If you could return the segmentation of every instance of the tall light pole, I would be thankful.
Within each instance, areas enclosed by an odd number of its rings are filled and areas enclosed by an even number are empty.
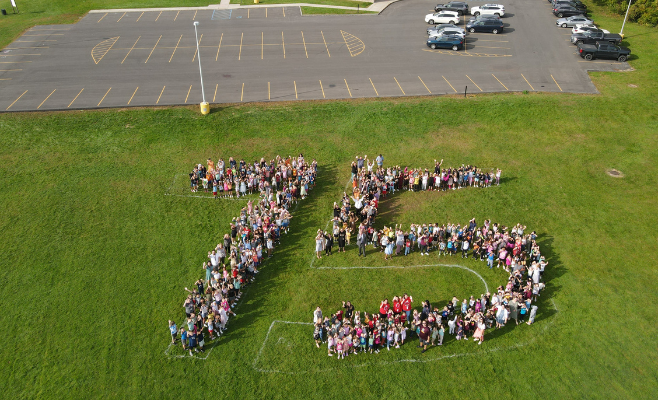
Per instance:
[[[625,12],[625,17],[623,22],[620,34],[623,40],[623,31],[627,18],[630,8],[632,0],[629,0],[629,2],[626,13]]]
[[[203,80],[201,65],[199,46],[199,41],[198,36],[197,27],[200,23],[198,21],[194,21],[195,35],[196,39],[197,55],[199,66],[200,78],[202,94],[202,102],[200,105],[201,114],[205,115],[209,113],[209,106],[205,98],[205,94]]]

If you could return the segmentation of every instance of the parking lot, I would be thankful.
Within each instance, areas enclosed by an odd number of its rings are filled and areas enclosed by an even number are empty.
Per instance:
[[[427,38],[424,16],[432,11],[436,1],[404,0],[389,6],[381,15],[348,15],[302,16],[299,7],[244,8],[229,10],[203,10],[90,13],[74,25],[38,26],[28,31],[0,53],[0,112],[138,106],[194,104],[202,101],[193,21],[199,21],[199,38],[206,102],[227,103],[453,94],[516,91],[535,91],[597,93],[586,70],[622,70],[630,68],[627,64],[613,61],[585,61],[575,54],[575,47],[568,42],[571,30],[557,27],[546,0],[506,1],[505,31],[500,34],[468,33],[464,51],[432,50],[425,45]],[[476,6],[484,2],[468,2]]]

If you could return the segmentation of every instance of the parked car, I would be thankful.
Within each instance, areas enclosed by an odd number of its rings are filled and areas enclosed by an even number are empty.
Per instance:
[[[553,10],[553,14],[558,17],[560,18],[579,15],[583,15],[584,14],[583,10],[581,10],[571,6],[559,6]]]
[[[614,34],[599,32],[584,32],[580,33],[572,34],[571,39],[572,44],[587,44],[604,43],[606,42],[614,44],[620,44],[623,38],[618,34]]]
[[[427,39],[427,46],[432,49],[443,48],[453,49],[451,50],[457,51],[464,48],[464,39],[454,36],[442,36],[440,37],[435,37]]]
[[[448,11],[443,11],[438,13],[428,14],[426,15],[425,20],[428,23],[432,25],[436,23],[445,24],[443,23],[458,25],[460,18],[456,12]]]
[[[499,4],[486,4],[482,6],[471,7],[471,14],[475,16],[484,15],[496,15],[501,17],[504,16],[505,12],[504,6]]]
[[[445,28],[449,28],[455,30],[462,31],[460,32],[465,32],[464,28],[462,28],[452,24],[440,24],[432,26],[431,26],[427,28],[427,34],[430,35],[434,32],[438,31]]]
[[[490,32],[496,34],[503,32],[503,22],[500,20],[487,19],[485,20],[475,21],[471,23],[467,24],[466,28],[470,33],[479,32]]]
[[[592,25],[576,24],[572,29],[572,34],[578,33],[591,32],[597,32],[610,33],[610,32],[604,29],[598,28],[597,27]]]
[[[598,43],[594,44],[578,44],[578,52],[581,57],[587,60],[592,60],[596,58],[615,59],[621,62],[625,62],[630,54],[630,49],[607,43]]]
[[[494,15],[480,15],[476,17],[472,17],[469,19],[469,23],[473,23],[472,22],[486,19],[501,20],[501,17]]]
[[[583,3],[579,1],[569,0],[553,0],[552,4],[554,9],[559,7],[562,6],[571,6],[578,9],[583,10],[581,11],[586,12],[587,8],[587,6]]]
[[[448,28],[446,28],[429,34],[429,38],[447,36],[455,36],[464,39],[466,34],[465,31],[461,30],[456,30]]]
[[[564,18],[561,18],[556,21],[556,25],[565,28],[569,27],[573,27],[577,24],[593,25],[595,22],[586,17],[582,15],[578,15]]]
[[[466,2],[458,1],[453,1],[443,4],[438,4],[435,8],[435,12],[446,11],[454,11],[461,15],[468,14],[469,12],[468,4]]]

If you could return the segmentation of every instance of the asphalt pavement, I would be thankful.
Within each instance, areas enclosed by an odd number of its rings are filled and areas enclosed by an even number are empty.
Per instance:
[[[210,104],[455,94],[516,91],[597,93],[586,70],[627,70],[629,64],[605,60],[585,61],[576,54],[575,47],[568,42],[571,30],[557,27],[548,2],[544,0],[505,0],[505,31],[498,35],[482,33],[467,34],[465,51],[431,50],[425,45],[427,38],[424,16],[432,11],[436,1],[420,0],[402,0],[389,6],[380,15],[345,15],[303,16],[300,7],[239,8],[235,9],[199,9],[90,13],[73,25],[36,26],[0,52],[0,112],[194,104],[202,102],[198,57],[201,57],[206,101]],[[193,21],[199,21],[200,54],[197,53]],[[471,6],[485,3],[471,0]]]

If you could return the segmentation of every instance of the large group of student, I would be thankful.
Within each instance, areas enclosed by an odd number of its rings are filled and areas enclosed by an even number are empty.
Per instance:
[[[485,329],[500,328],[510,321],[533,323],[537,308],[536,301],[545,285],[542,278],[547,263],[538,246],[536,232],[527,232],[527,227],[521,224],[508,227],[488,220],[479,225],[475,218],[463,224],[447,223],[412,224],[406,229],[399,225],[378,229],[374,226],[380,200],[395,191],[456,190],[467,187],[487,187],[500,184],[501,169],[486,171],[474,166],[443,167],[443,160],[435,162],[434,170],[402,168],[398,166],[383,168],[384,157],[380,155],[374,160],[359,156],[352,164],[352,195],[344,193],[340,202],[334,203],[333,226],[329,231],[318,230],[316,237],[316,258],[332,254],[333,243],[338,243],[340,253],[355,235],[360,256],[366,256],[366,249],[370,244],[388,260],[396,256],[406,256],[417,250],[423,257],[433,252],[446,257],[459,256],[487,262],[489,268],[503,268],[509,275],[508,281],[493,294],[487,293],[461,301],[456,297],[441,307],[432,307],[429,301],[422,302],[422,310],[410,310],[409,305],[412,300],[408,295],[394,297],[391,310],[387,299],[382,302],[379,313],[370,314],[355,312],[350,302],[342,304],[345,309],[322,319],[320,309],[316,310],[314,335],[318,348],[321,342],[327,342],[329,355],[338,354],[339,358],[361,351],[375,352],[384,347],[388,348],[401,346],[409,335],[416,335],[424,352],[429,344],[441,345],[446,330],[457,339],[472,338],[479,343],[483,342]]]
[[[221,335],[226,329],[230,316],[235,316],[233,309],[242,295],[244,287],[253,282],[264,259],[273,257],[273,252],[282,234],[288,232],[292,205],[304,198],[313,187],[317,176],[317,164],[315,160],[308,162],[301,153],[298,157],[276,158],[268,162],[263,158],[250,164],[230,158],[227,166],[221,158],[216,164],[209,158],[206,166],[198,164],[190,175],[192,191],[198,190],[198,180],[212,181],[213,193],[222,184],[233,182],[239,184],[234,196],[242,196],[258,192],[258,197],[250,198],[238,217],[233,218],[230,224],[230,230],[207,256],[201,266],[206,276],[197,280],[193,289],[184,288],[189,293],[183,304],[185,318],[180,327],[172,320],[168,321],[172,344],[176,343],[179,335],[183,350],[190,353],[204,351],[206,336],[211,340]]]

